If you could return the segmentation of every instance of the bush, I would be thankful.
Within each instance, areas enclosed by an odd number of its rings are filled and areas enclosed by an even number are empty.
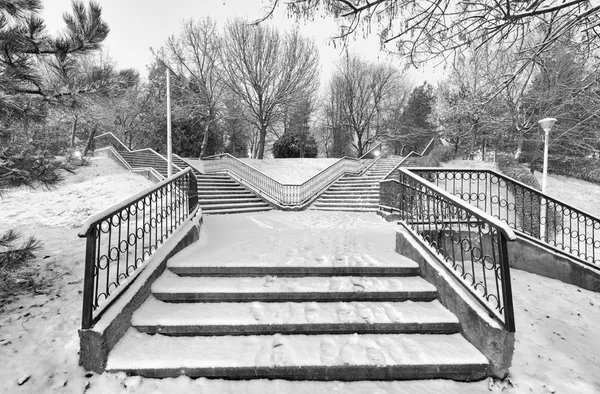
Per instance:
[[[411,166],[424,167],[439,167],[442,163],[447,162],[453,159],[454,149],[450,146],[436,145],[431,151],[428,155],[420,157],[413,157],[410,164]]]
[[[274,158],[300,158],[300,149],[302,141],[299,134],[295,133],[288,133],[283,134],[273,145],[272,150]],[[310,135],[306,135],[304,143],[304,158],[316,158],[318,153],[317,143],[314,137]]]
[[[524,167],[515,160],[513,156],[507,153],[498,153],[496,156],[496,161],[498,168],[500,172],[507,176],[538,190],[541,190],[541,186],[533,174],[532,174]]]

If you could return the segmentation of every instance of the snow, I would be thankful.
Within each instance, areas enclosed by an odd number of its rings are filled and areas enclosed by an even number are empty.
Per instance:
[[[284,335],[193,337],[174,337],[143,334],[134,329],[130,329],[122,341],[117,344],[110,355],[107,364],[107,369],[190,368],[284,366],[363,365],[422,365],[433,364],[448,365],[461,363],[470,364],[488,364],[488,360],[459,334],[440,335],[436,334],[407,334],[379,335],[375,334],[319,335]]]
[[[289,158],[287,159],[251,159],[243,158],[242,161],[250,165],[274,179],[284,184],[301,184],[341,159],[338,158],[322,158],[300,159]]]
[[[175,304],[163,302],[151,297],[135,312],[131,323],[136,326],[151,325],[171,326],[192,325],[233,325],[256,324],[308,324],[369,323],[400,323],[413,322],[417,323],[458,322],[457,318],[437,301],[425,302],[406,301],[402,302],[336,302],[274,303],[270,302],[234,303],[187,303]]]
[[[487,380],[471,383],[437,380],[386,382],[296,382],[277,380],[238,381],[180,378],[163,380],[128,378],[125,374],[89,373],[78,366],[79,337],[84,251],[85,241],[77,238],[77,227],[90,215],[142,190],[151,183],[142,177],[126,172],[108,159],[99,158],[75,175],[69,175],[61,188],[50,192],[19,190],[9,192],[0,202],[0,227],[18,229],[43,241],[45,246],[32,265],[40,270],[53,270],[56,276],[53,286],[42,293],[15,297],[10,303],[0,306],[0,393],[174,393],[321,394],[342,393],[405,394],[502,392],[511,393],[571,393],[596,394],[600,392],[600,343],[598,336],[600,325],[600,295],[559,281],[516,270],[511,271],[517,328],[514,360],[510,372],[510,383]],[[217,256],[216,249],[228,245],[232,255],[242,246],[249,250],[252,244],[266,244],[269,253],[282,249],[278,239],[285,229],[296,233],[296,239],[282,252],[295,251],[289,258],[314,259],[303,246],[318,246],[324,232],[341,257],[347,249],[354,255],[367,252],[370,243],[374,249],[387,245],[386,253],[393,253],[395,225],[382,221],[373,214],[310,212],[297,213],[281,212],[206,217],[201,241],[207,245],[205,252]],[[561,199],[597,212],[600,208],[593,197],[599,192],[580,181],[550,176],[550,195],[555,191]],[[250,218],[271,228],[271,233],[254,239],[251,234],[238,227],[249,222]],[[235,232],[248,236],[246,241],[236,238]],[[18,380],[27,376],[31,377],[19,387]],[[553,181],[564,183],[564,187],[553,187]],[[287,245],[292,235],[283,237]],[[576,183],[580,191],[571,190]],[[231,233],[236,242],[229,243]]]
[[[317,293],[326,292],[337,293],[396,292],[416,292],[435,291],[435,287],[419,277],[392,277],[388,278],[382,277],[297,277],[293,278],[268,276],[262,277],[181,277],[167,270],[163,275],[154,282],[151,290],[155,293],[196,293],[200,288],[202,293],[246,293],[250,294],[265,293]]]

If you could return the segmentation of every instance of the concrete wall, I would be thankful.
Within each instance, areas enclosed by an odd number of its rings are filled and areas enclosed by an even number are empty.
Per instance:
[[[80,342],[80,365],[86,369],[99,373],[104,372],[109,353],[130,327],[131,316],[151,294],[151,286],[154,282],[166,269],[167,260],[176,253],[199,239],[200,225],[202,216],[199,210],[197,215],[186,222],[151,256],[146,261],[146,266],[139,275],[121,295],[104,313],[99,320],[91,329],[79,330]]]
[[[459,282],[452,274],[448,272],[434,256],[405,228],[401,227],[396,236],[396,251],[401,254],[412,259],[418,263],[421,269],[421,276],[436,287],[438,291],[438,298],[442,304],[458,317],[461,325],[461,330],[466,339],[470,342],[490,360],[489,375],[498,378],[505,378],[508,374],[508,370],[511,364],[514,351],[514,333],[509,332],[499,323],[491,317],[487,311]]]
[[[600,267],[595,269],[550,249],[542,246],[526,237],[519,235],[516,241],[509,244],[509,259],[511,267],[550,278],[557,279],[566,283],[572,284],[591,291],[600,292]]]

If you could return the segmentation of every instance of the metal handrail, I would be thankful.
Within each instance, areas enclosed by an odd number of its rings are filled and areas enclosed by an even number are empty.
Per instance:
[[[429,154],[433,148],[435,140],[433,137],[426,146],[421,153],[414,151],[409,152],[398,164],[397,166],[393,168],[390,172],[383,177],[382,180],[391,179],[391,175],[395,172],[401,167],[402,167],[407,160],[412,157],[422,157]]]
[[[441,257],[442,265],[445,269],[456,277],[459,281],[491,314],[497,320],[510,332],[515,332],[514,314],[507,243],[516,239],[516,235],[507,224],[469,204],[459,198],[404,168],[399,168],[397,179],[389,179],[381,182],[380,196],[381,204],[391,208],[399,215],[402,222],[416,234],[420,240]]]
[[[600,269],[600,218],[544,193],[523,183],[490,169],[440,168],[424,168],[418,167],[411,170],[473,205],[500,219],[516,231],[532,238],[550,248],[573,258],[595,269]]]
[[[86,254],[83,297],[82,329],[90,328],[99,318],[106,309],[136,277],[147,259],[192,213],[198,205],[197,180],[190,167],[172,177],[164,180],[125,200],[93,216],[86,221],[79,232],[79,237],[86,238]]]
[[[227,171],[234,174],[237,179],[248,184],[264,195],[269,197],[282,206],[295,206],[304,204],[326,187],[341,176],[348,173],[360,173],[363,167],[370,163],[371,159],[342,158],[301,184],[282,183],[274,179],[252,166],[229,154],[225,153],[204,158],[204,168],[206,172],[216,172]]]

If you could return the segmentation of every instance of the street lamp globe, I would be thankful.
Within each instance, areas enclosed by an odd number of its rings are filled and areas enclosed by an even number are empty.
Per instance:
[[[538,123],[542,129],[546,132],[549,132],[552,128],[557,119],[553,118],[545,118],[543,119],[538,121]]]

